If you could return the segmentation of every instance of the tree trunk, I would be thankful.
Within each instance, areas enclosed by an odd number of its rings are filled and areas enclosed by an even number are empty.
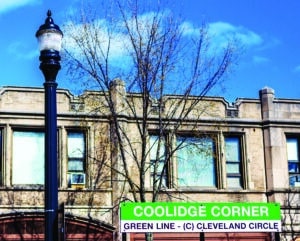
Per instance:
[[[148,241],[153,241],[153,233],[145,233],[145,240]]]

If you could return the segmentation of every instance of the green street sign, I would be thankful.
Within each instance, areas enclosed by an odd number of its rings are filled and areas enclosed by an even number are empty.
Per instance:
[[[122,203],[120,207],[121,209],[121,220],[196,220],[280,220],[280,205],[276,203],[189,203],[167,202],[159,202],[157,203]]]

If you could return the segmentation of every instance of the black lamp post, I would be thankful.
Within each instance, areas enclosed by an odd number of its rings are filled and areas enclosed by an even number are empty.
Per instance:
[[[48,10],[46,19],[44,24],[40,26],[36,34],[39,43],[40,53],[39,61],[41,61],[40,68],[44,75],[45,79],[44,85],[45,93],[45,184],[45,241],[58,241],[58,226],[57,222],[58,210],[58,191],[57,158],[57,115],[56,90],[57,86],[56,79],[57,74],[61,67],[59,62],[60,60],[59,50],[60,52],[63,34],[57,25],[56,25],[51,17],[51,11]]]

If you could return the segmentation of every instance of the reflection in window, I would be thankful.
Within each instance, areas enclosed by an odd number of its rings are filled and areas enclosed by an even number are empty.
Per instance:
[[[158,185],[161,180],[161,182],[162,186],[166,187],[168,182],[167,173],[168,170],[166,161],[165,151],[166,147],[165,142],[162,138],[159,138],[159,136],[150,136],[150,152],[151,172],[151,184],[157,183],[156,184]]]
[[[85,136],[83,132],[68,132],[68,163],[69,181],[69,185],[72,184],[84,184],[83,180],[85,180],[85,173],[84,175],[85,169]],[[75,176],[81,178],[74,178]],[[76,180],[81,180],[77,182]],[[76,175],[73,173],[77,173]]]
[[[300,173],[299,164],[300,166],[299,157],[299,139],[297,138],[287,138],[287,154],[288,162],[289,176],[289,180],[290,186],[295,187],[297,186],[298,188],[300,185]]]
[[[12,173],[12,184],[44,184],[44,132],[19,131],[15,131],[13,134],[13,150]]]
[[[238,137],[225,137],[225,153],[226,165],[227,183],[227,187],[230,188],[242,188],[242,168],[241,151],[240,138]]]
[[[179,186],[193,186],[212,187],[216,187],[216,173],[214,147],[214,142],[212,138],[208,137],[202,137],[198,138],[194,137],[178,137],[177,140],[177,148],[178,146],[177,155],[178,183]]]

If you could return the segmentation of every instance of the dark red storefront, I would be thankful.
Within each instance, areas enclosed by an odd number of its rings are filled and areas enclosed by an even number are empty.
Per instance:
[[[9,240],[13,241],[18,240],[44,240],[44,217],[43,213],[24,213],[6,214],[0,216],[0,240]],[[65,215],[64,221],[64,225],[63,225],[65,232],[60,232],[60,235],[65,235],[65,241],[81,241],[83,240],[87,241],[113,241],[113,236],[114,228],[111,226],[101,222],[93,220],[69,215]],[[60,236],[60,240],[62,240],[62,236]]]

